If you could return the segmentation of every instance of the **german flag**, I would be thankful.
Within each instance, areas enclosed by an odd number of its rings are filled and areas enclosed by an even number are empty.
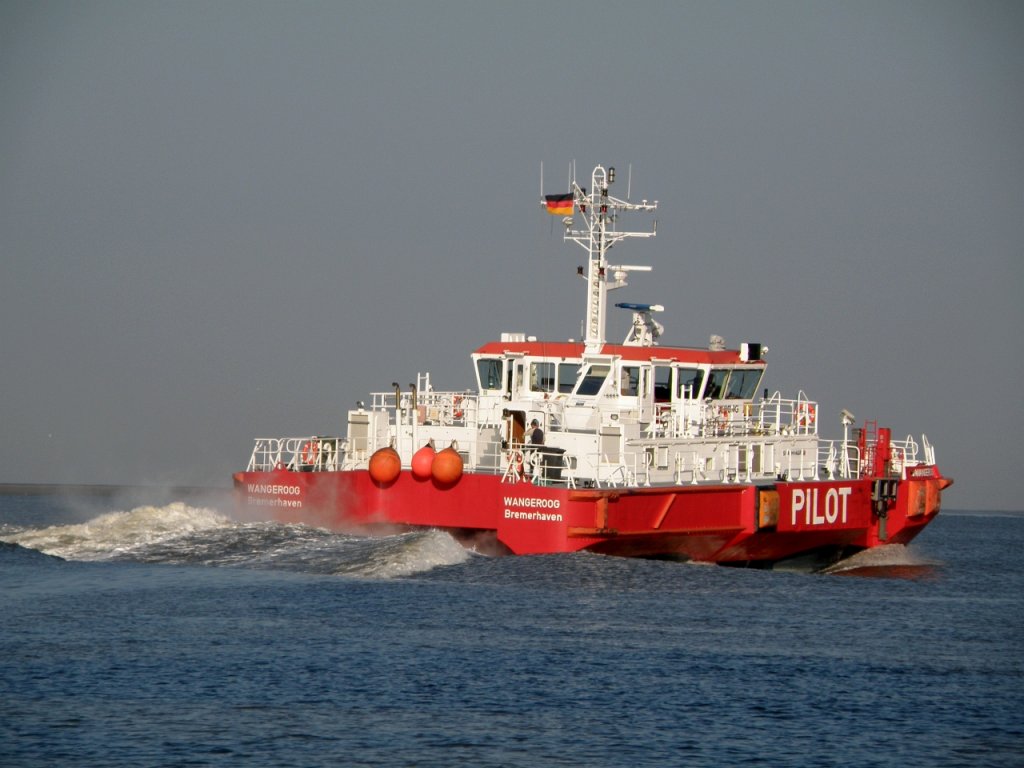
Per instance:
[[[574,197],[572,193],[567,194],[555,195],[544,195],[548,213],[557,216],[571,216],[573,212]]]

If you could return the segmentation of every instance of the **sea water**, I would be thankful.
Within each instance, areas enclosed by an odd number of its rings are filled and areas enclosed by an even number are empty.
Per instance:
[[[444,533],[427,531],[374,538],[271,523],[234,520],[226,500],[169,499],[136,490],[132,498],[56,495],[0,497],[0,766],[667,766],[1024,766],[1024,515],[944,512],[911,546],[876,549],[825,573],[752,570],[582,554],[536,557],[489,557],[465,550]]]

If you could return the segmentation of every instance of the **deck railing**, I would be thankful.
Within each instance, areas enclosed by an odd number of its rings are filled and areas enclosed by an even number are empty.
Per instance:
[[[276,469],[289,469],[295,471],[333,471],[341,467],[347,442],[340,437],[310,436],[275,438],[257,438],[246,471],[270,471]]]
[[[553,458],[544,466],[528,446],[508,446],[501,439],[505,431],[491,422],[491,430],[480,427],[479,396],[463,392],[439,392],[428,388],[414,394],[412,390],[372,393],[371,410],[389,412],[388,425],[398,424],[472,429],[473,437],[464,443],[462,451],[467,471],[502,475],[507,480],[517,477],[548,484],[588,481],[600,486],[661,483],[743,482],[780,476],[795,479],[857,479],[865,470],[865,459],[854,441],[817,440],[817,404],[800,391],[796,398],[783,398],[778,392],[758,402],[690,401],[657,404],[641,418],[640,410],[628,412],[598,404],[601,423],[622,428],[621,434],[641,435],[623,439],[615,455],[603,456],[600,449],[582,456],[564,455],[557,466]],[[314,435],[256,439],[247,470],[336,471],[364,466],[377,441],[370,435],[367,451],[353,451],[347,438]],[[924,437],[923,449],[912,436],[890,442],[891,455],[884,472],[901,477],[909,467],[934,460],[934,451]],[[546,428],[552,437],[563,431],[563,401],[540,401],[529,412],[547,416]],[[707,438],[717,438],[706,444],[697,441]]]

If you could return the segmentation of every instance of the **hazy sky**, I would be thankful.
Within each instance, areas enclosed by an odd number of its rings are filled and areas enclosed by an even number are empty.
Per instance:
[[[711,333],[768,344],[768,387],[817,399],[823,435],[841,437],[840,408],[934,443],[941,468],[955,479],[946,508],[1022,509],[1024,343],[1024,3],[971,1],[727,2],[62,2],[1,0],[0,10],[0,481],[223,485],[247,462],[254,436],[343,434],[345,411],[367,395],[429,369],[437,389],[471,385],[470,351],[507,330],[558,340],[579,335],[585,300],[575,270],[582,257],[538,205],[541,161],[549,192],[562,192],[571,160],[585,179],[597,162],[620,169],[615,192],[625,196],[625,169],[632,165],[633,196],[659,200],[657,239],[624,244],[615,259],[655,266],[613,299],[662,303],[665,344],[705,346]],[[610,335],[624,337],[627,317],[620,317]]]

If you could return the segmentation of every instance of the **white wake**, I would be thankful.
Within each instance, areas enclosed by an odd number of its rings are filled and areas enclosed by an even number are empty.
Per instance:
[[[127,511],[115,511],[101,515],[85,523],[26,530],[4,536],[3,540],[69,560],[105,560],[199,532],[233,525],[231,520],[212,509],[189,506],[182,502],[176,502],[162,507],[143,506]]]

